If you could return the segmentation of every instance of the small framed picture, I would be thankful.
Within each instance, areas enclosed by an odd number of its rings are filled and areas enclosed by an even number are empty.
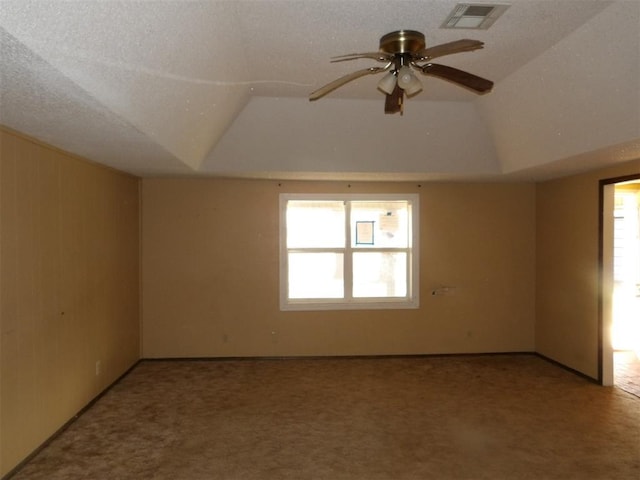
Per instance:
[[[374,221],[356,221],[356,245],[374,245]]]

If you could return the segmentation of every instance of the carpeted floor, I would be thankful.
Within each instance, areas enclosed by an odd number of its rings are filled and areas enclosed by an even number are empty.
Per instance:
[[[640,479],[640,399],[617,388],[603,388],[533,355],[498,355],[492,356],[388,358],[191,361],[143,361],[16,474],[11,480],[41,479],[56,480],[90,479],[255,480],[301,480],[506,479],[630,479]]]

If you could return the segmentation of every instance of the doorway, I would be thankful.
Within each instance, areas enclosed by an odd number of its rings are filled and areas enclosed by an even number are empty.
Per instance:
[[[640,397],[640,178],[623,178],[601,182],[601,334],[600,345],[601,349],[600,376],[601,383],[605,385],[615,385]]]

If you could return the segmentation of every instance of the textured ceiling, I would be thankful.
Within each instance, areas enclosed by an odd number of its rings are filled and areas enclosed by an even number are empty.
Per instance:
[[[137,175],[214,175],[279,178],[392,179],[546,178],[640,157],[640,1],[566,0],[509,0],[510,8],[489,30],[453,30],[440,28],[456,1],[323,0],[201,1],[0,1],[0,123],[71,152]],[[466,37],[486,42],[483,50],[438,58],[438,63],[460,68],[495,81],[494,92],[481,97],[434,77],[422,77],[424,92],[406,101],[404,116],[383,114],[384,96],[376,89],[377,77],[366,76],[311,104],[306,98],[311,91],[346,73],[377,64],[369,59],[330,64],[332,55],[377,50],[380,36],[400,28],[423,31],[430,46]]]

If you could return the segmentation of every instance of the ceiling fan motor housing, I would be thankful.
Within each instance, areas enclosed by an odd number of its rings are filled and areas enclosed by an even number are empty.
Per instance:
[[[380,40],[380,50],[390,54],[414,54],[424,49],[426,45],[425,40],[425,36],[421,32],[410,30],[398,30],[384,35]]]

